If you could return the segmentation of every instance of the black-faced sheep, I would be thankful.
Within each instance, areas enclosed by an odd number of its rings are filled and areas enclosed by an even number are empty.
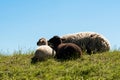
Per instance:
[[[82,51],[84,51],[90,54],[92,53],[103,52],[111,50],[110,49],[110,44],[108,40],[100,34],[93,32],[79,32],[81,33],[77,33],[64,35],[61,37],[63,43],[74,43],[81,47]]]
[[[45,38],[41,38],[38,42],[38,46],[39,45],[35,52],[34,57],[30,59],[32,59],[31,63],[35,63],[39,61],[43,61],[49,58],[54,57],[56,53],[51,47],[47,45],[48,43],[46,39]]]
[[[76,45],[77,44],[71,43],[62,43],[62,42],[59,36],[55,36],[48,41],[50,44],[50,45],[53,45],[51,46],[56,52],[55,58],[60,60],[64,60],[75,59],[79,58],[82,54],[81,48]]]

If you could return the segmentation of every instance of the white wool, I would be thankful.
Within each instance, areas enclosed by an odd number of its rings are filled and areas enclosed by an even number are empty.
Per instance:
[[[46,45],[42,45],[38,47],[35,53],[35,57],[36,56],[40,58],[55,57],[53,56],[55,56],[55,52],[50,46]]]

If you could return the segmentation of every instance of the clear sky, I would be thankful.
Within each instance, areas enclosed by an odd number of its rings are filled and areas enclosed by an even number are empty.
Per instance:
[[[0,0],[0,50],[4,52],[8,52],[12,53],[15,50],[21,49],[25,50],[30,49],[34,49],[37,47],[36,42],[37,42],[39,38],[44,37],[48,39],[55,35],[59,35],[60,36],[65,34],[79,32],[90,31],[99,33],[103,35],[109,40],[111,44],[111,48],[119,48],[120,46],[120,0]]]

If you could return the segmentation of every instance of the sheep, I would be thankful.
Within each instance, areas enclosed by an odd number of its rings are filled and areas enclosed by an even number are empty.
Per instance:
[[[55,56],[56,52],[49,46],[48,47],[48,43],[46,39],[45,38],[41,38],[37,43],[38,47],[36,50],[33,58],[30,59],[32,59],[31,63],[35,63],[39,61],[43,61],[47,60],[47,59]]]
[[[80,32],[78,33],[68,34],[61,36],[61,39],[63,43],[74,43],[78,45],[80,48],[81,46],[81,48],[83,52],[87,52],[89,54],[94,53],[98,53],[105,52],[110,50],[110,44],[108,40],[103,36],[102,35],[95,32]]]
[[[81,48],[76,45],[77,44],[71,43],[62,43],[62,41],[60,37],[58,36],[54,36],[48,41],[52,48],[56,51],[56,55],[55,58],[61,60],[65,60],[76,59],[80,57],[81,57],[82,53]]]

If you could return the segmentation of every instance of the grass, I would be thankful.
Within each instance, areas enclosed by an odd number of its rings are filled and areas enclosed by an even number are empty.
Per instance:
[[[34,54],[34,51],[30,51],[25,53],[22,53],[22,51],[17,51],[19,52],[14,52],[13,55],[5,55],[1,54],[0,57],[0,80],[119,80],[120,78],[120,53],[119,51],[107,52],[99,54],[94,54],[90,55],[84,54],[80,59],[67,61],[61,62],[57,61],[54,59],[48,59],[48,60],[43,62],[39,62],[35,64],[31,64],[31,58]]]

